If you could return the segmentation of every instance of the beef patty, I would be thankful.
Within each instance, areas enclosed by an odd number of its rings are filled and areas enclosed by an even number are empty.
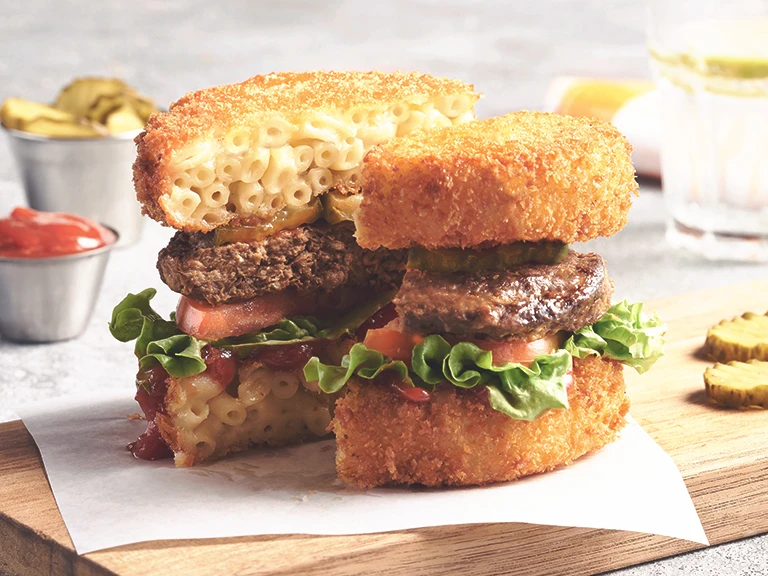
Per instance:
[[[396,288],[400,284],[405,269],[406,251],[393,251],[382,249],[371,251],[360,248],[354,239],[354,226],[350,221],[331,226],[322,221],[292,230],[284,230],[256,243],[235,243],[215,246],[213,234],[177,232],[167,247],[160,252],[157,267],[163,281],[175,292],[213,304],[241,301],[291,288],[304,293],[327,293],[343,288],[367,290],[378,292]]]
[[[399,315],[403,318],[405,331],[422,334],[448,333],[466,337],[517,338],[532,340],[561,330],[574,331],[597,321],[610,307],[612,288],[602,257],[595,253],[584,254],[570,251],[566,258],[558,264],[527,264],[501,272],[485,272],[476,274],[460,273],[447,274],[408,270],[395,302]]]

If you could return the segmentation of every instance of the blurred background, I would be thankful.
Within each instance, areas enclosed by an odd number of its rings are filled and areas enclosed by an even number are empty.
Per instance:
[[[163,106],[187,92],[212,85],[238,82],[256,74],[285,70],[348,69],[414,70],[471,81],[485,96],[476,109],[481,118],[520,109],[542,109],[548,81],[560,74],[618,77],[649,77],[644,37],[645,13],[641,2],[628,0],[481,2],[449,0],[396,1],[377,3],[355,0],[330,3],[305,0],[258,1],[236,0],[222,4],[198,0],[72,1],[4,0],[0,31],[0,101],[11,95],[48,103],[74,77],[82,75],[118,76]],[[1,187],[0,203],[5,210],[22,199],[19,186]],[[1,161],[0,182],[16,181],[12,162]],[[0,142],[1,157],[8,158],[7,141]]]

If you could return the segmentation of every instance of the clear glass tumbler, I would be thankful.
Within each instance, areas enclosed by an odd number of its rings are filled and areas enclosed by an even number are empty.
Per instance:
[[[689,249],[711,259],[768,261],[768,0],[649,0],[649,46],[652,70],[661,94],[662,120],[662,142],[661,151],[663,188],[669,215],[667,238],[675,246]]]

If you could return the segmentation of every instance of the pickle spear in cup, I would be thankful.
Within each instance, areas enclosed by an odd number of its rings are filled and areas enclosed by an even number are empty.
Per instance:
[[[142,129],[156,107],[153,101],[135,90],[119,79],[90,77],[77,79],[61,90],[52,106],[19,98],[7,98],[0,109],[0,121],[5,128],[56,138],[94,138],[123,133]]]
[[[140,94],[121,80],[110,78],[82,78],[74,81],[62,90],[51,105],[29,101],[22,98],[8,98],[0,109],[0,121],[6,129],[26,195],[27,205],[41,211],[74,213],[108,225],[120,233],[120,246],[131,245],[139,239],[144,222],[132,183],[132,165],[136,156],[134,139],[156,108],[152,100]]]

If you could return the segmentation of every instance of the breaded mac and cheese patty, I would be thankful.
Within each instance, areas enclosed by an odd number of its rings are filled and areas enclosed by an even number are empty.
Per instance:
[[[174,456],[177,466],[188,466],[252,446],[282,444],[326,437],[336,395],[327,393],[304,377],[303,367],[312,356],[334,364],[370,329],[393,318],[391,300],[405,273],[406,251],[361,248],[355,241],[354,217],[361,201],[360,181],[363,156],[375,145],[420,130],[475,121],[473,106],[480,96],[465,82],[415,73],[313,71],[276,73],[256,76],[238,84],[209,88],[183,96],[165,112],[153,114],[137,141],[134,184],[145,215],[179,230],[157,259],[161,280],[181,297],[174,314],[165,318],[151,307],[153,288],[129,295],[115,308],[110,329],[120,341],[134,341],[139,365],[136,396],[148,419],[148,430],[130,448],[135,456],[148,459]]]
[[[365,488],[393,484],[464,486],[511,480],[565,465],[617,438],[629,406],[623,379],[624,364],[644,373],[662,354],[664,327],[658,317],[643,312],[642,304],[612,303],[613,287],[601,255],[571,250],[567,243],[613,234],[623,227],[636,187],[628,143],[616,129],[603,122],[521,111],[501,117],[411,134],[375,147],[364,159],[362,179],[363,200],[356,217],[358,243],[365,248],[409,249],[403,284],[394,299],[396,318],[371,330],[334,366],[314,356],[304,369],[305,378],[327,393],[347,393],[337,401],[332,427],[337,439],[337,469],[342,480]]]

